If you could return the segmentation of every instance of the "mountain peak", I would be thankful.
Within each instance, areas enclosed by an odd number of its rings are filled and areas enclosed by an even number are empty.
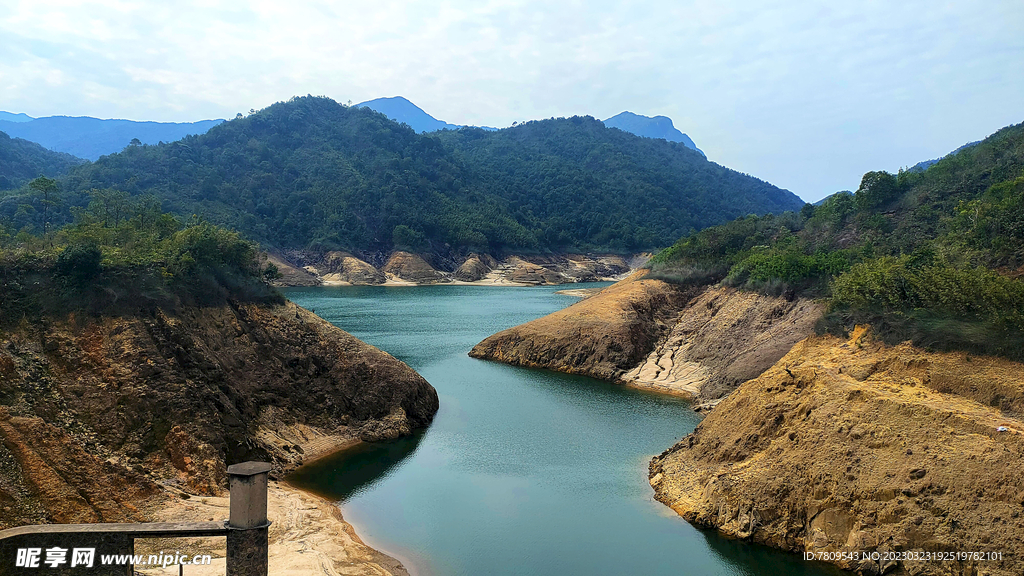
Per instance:
[[[354,107],[366,107],[380,113],[397,122],[404,123],[411,127],[415,132],[420,133],[444,129],[457,129],[462,126],[447,123],[435,118],[402,96],[395,96],[370,100],[354,105]]]
[[[665,116],[649,117],[625,111],[603,121],[606,126],[619,129],[642,137],[659,138],[674,142],[682,143],[687,147],[704,154],[695,144],[689,136],[675,128],[671,119]]]

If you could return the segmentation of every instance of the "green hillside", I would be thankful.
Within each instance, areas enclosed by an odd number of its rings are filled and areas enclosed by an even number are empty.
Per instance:
[[[675,282],[700,284],[721,281],[734,286],[778,293],[802,292],[830,297],[829,329],[840,330],[859,322],[870,322],[891,341],[910,339],[924,346],[964,349],[1024,358],[1024,261],[1024,123],[1002,129],[980,143],[946,157],[923,171],[868,172],[855,194],[837,194],[818,206],[807,205],[797,214],[743,218],[686,236],[654,258],[653,274]]]
[[[0,191],[15,189],[33,179],[40,176],[54,177],[65,172],[71,167],[85,161],[68,154],[50,151],[35,143],[18,138],[12,138],[4,132],[0,132]]]
[[[340,248],[371,252],[399,247],[437,251],[471,249],[488,251],[586,249],[633,250],[663,246],[687,232],[746,214],[798,209],[803,203],[791,193],[709,162],[681,144],[643,139],[608,128],[590,117],[533,122],[497,132],[470,129],[421,135],[369,109],[346,107],[326,98],[304,96],[216,126],[207,133],[169,144],[135,146],[76,169],[62,181],[64,209],[89,204],[89,190],[118,189],[133,196],[154,193],[165,209],[185,217],[195,213],[217,224],[230,226],[267,245],[285,248]],[[12,217],[16,201],[0,204],[0,217]]]
[[[124,314],[181,304],[218,304],[229,298],[245,301],[279,302],[283,298],[264,281],[277,275],[276,267],[263,263],[258,247],[235,232],[194,219],[184,223],[170,214],[162,213],[151,203],[140,202],[125,206],[120,218],[112,219],[103,202],[93,202],[89,209],[77,211],[74,222],[39,236],[23,232],[12,238],[0,225],[0,327],[42,315],[59,315],[75,311],[97,313]]]

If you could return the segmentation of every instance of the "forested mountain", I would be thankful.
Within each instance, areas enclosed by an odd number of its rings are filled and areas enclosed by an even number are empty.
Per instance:
[[[75,170],[63,181],[65,207],[88,204],[90,190],[116,189],[135,195],[154,193],[168,210],[185,216],[197,214],[213,222],[234,227],[251,238],[275,247],[375,251],[400,247],[418,250],[474,249],[487,251],[592,249],[635,250],[663,246],[681,234],[745,214],[798,209],[804,204],[793,194],[710,162],[681,144],[641,138],[609,128],[589,116],[532,122],[495,132],[469,128],[421,135],[367,108],[346,107],[326,98],[304,96],[222,124],[205,134],[158,146],[133,146]],[[10,211],[18,202],[9,200],[0,210]]]
[[[82,159],[67,154],[50,151],[35,143],[19,138],[13,138],[0,131],[0,190],[14,189],[39,176],[55,177],[65,172],[72,166],[83,163]]]
[[[468,129],[438,133],[436,137],[455,153],[460,163],[474,168],[485,189],[502,197],[516,219],[539,231],[542,246],[570,246],[582,243],[623,248],[655,247],[669,242],[675,230],[697,229],[741,215],[799,209],[804,203],[791,193],[711,162],[682,144],[643,138],[605,127],[600,121],[588,116],[530,122],[496,132]]]
[[[0,130],[12,136],[35,142],[50,150],[67,153],[90,160],[95,160],[104,155],[122,151],[134,138],[145,144],[176,141],[189,134],[202,134],[224,120],[207,120],[189,123],[140,122],[125,120],[81,117],[53,116],[33,119],[16,118],[12,122],[0,116]]]
[[[679,142],[694,150],[704,154],[695,144],[689,136],[675,128],[671,119],[664,116],[649,117],[625,111],[603,121],[606,126],[619,129],[636,135],[651,138],[659,138],[674,142]]]
[[[709,283],[721,280],[732,285],[775,292],[809,291],[830,297],[832,326],[850,326],[856,322],[870,322],[885,336],[895,341],[909,339],[926,346],[957,348],[1024,358],[1024,263],[1024,123],[1002,129],[979,143],[959,149],[923,170],[866,173],[856,193],[832,195],[819,206],[806,205],[798,214],[744,218],[688,235],[654,258],[655,275],[681,283]]]

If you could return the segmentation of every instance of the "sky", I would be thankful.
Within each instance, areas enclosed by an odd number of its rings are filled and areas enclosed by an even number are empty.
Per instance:
[[[402,95],[438,119],[457,124],[507,126],[516,121],[589,114],[603,120],[622,111],[670,117],[713,161],[768,181],[813,202],[838,190],[855,189],[868,170],[894,170],[936,157],[1024,119],[1024,3],[1019,0],[827,1],[574,2],[481,0],[433,2],[182,1],[115,0],[101,1],[0,0],[0,110],[35,116],[63,115],[167,121],[226,118],[299,95],[325,95],[342,102]]]

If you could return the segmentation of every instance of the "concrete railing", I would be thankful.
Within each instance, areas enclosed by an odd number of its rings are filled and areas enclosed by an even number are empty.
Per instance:
[[[24,526],[0,531],[0,576],[30,574],[97,576],[132,576],[135,572],[133,563],[103,564],[103,558],[134,556],[135,539],[157,538],[226,537],[226,575],[231,576],[268,576],[268,535],[267,500],[269,464],[260,462],[248,462],[227,467],[230,496],[229,520],[220,522],[174,523],[155,523],[57,524]]]

